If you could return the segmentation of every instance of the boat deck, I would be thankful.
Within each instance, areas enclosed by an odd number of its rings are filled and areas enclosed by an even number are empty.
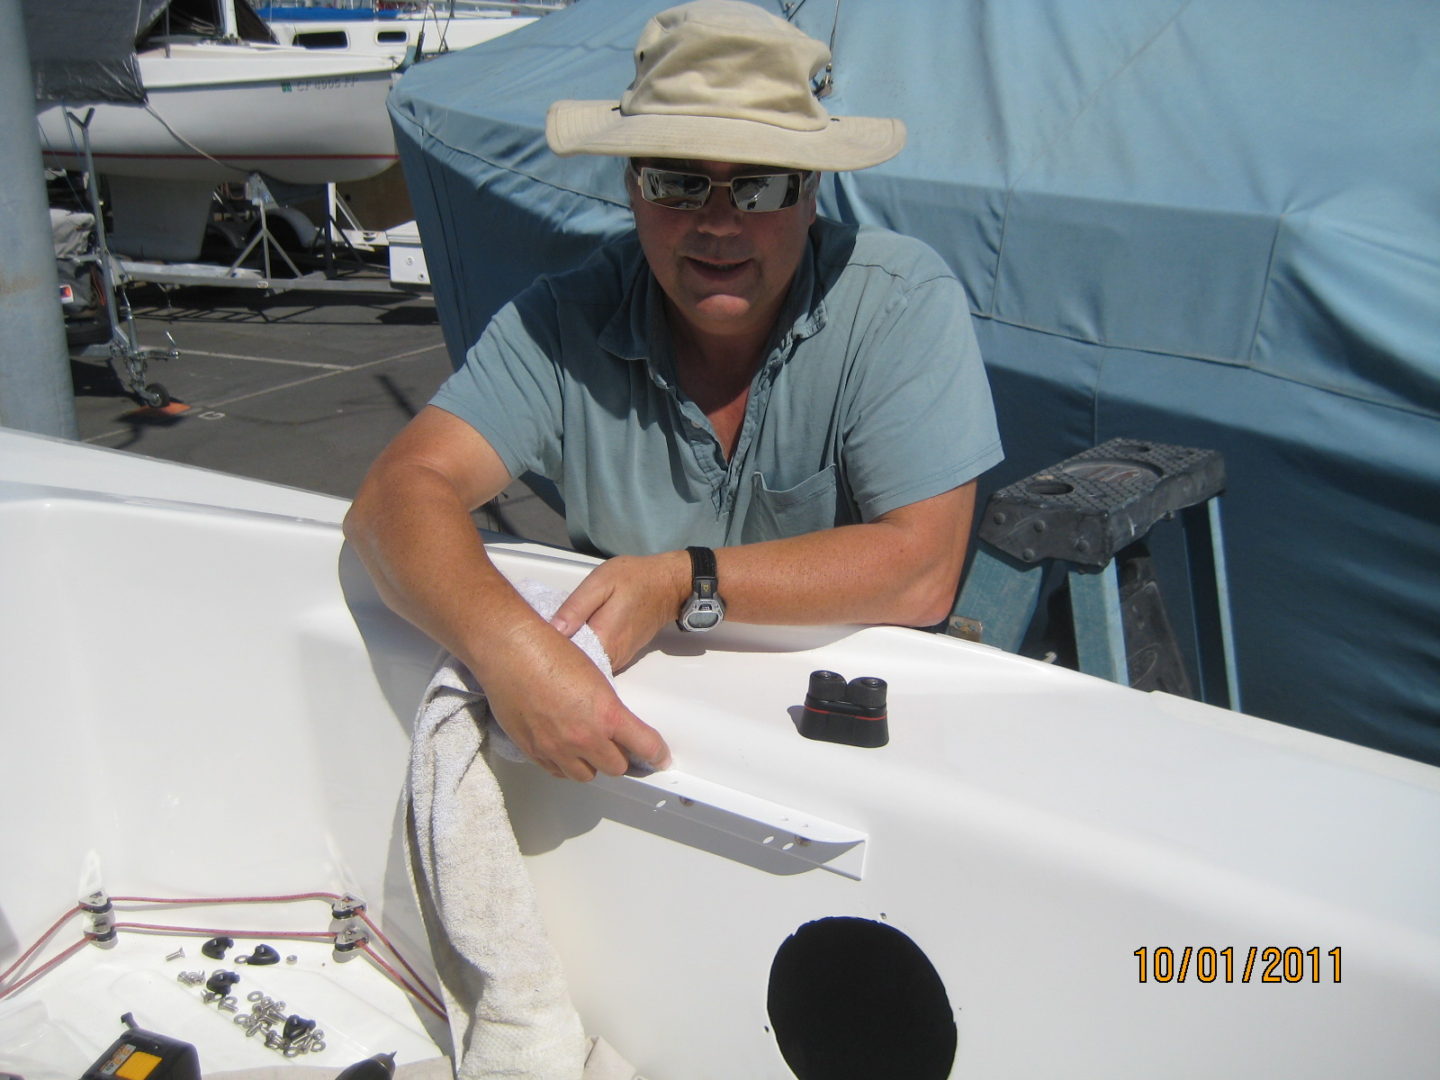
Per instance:
[[[865,1067],[823,1076],[1153,1077],[1242,1077],[1429,1076],[1440,1053],[1440,895],[1440,769],[1164,694],[1149,694],[954,638],[893,628],[726,626],[697,642],[670,626],[616,680],[626,704],[662,729],[678,765],[660,774],[577,785],[496,756],[493,765],[545,926],[584,1024],[652,1078],[793,1076],[789,1062],[836,1047]],[[375,1050],[418,1065],[436,1052],[435,1014],[369,963],[335,956],[354,905],[321,906],[315,894],[361,897],[374,924],[432,987],[399,824],[412,720],[438,648],[390,614],[339,540],[340,500],[0,431],[0,715],[8,717],[7,798],[39,826],[0,831],[0,865],[26,868],[0,880],[0,966],[57,926],[0,1005],[0,1050],[23,1040],[28,1080],[69,1080],[107,1047],[125,1010],[147,1029],[195,1044],[207,1069],[285,1062],[243,1027],[266,996],[325,1032],[325,1047],[302,1060],[334,1071]],[[800,737],[795,721],[814,670],[873,675],[889,682],[889,743],[867,749]],[[559,591],[574,587],[591,563],[530,544],[492,545],[500,572]],[[247,950],[271,943],[276,963],[223,968],[244,980],[206,1002],[198,944],[222,932]],[[78,939],[87,918],[53,924],[67,904],[107,891],[120,940],[47,967]],[[866,1007],[838,1009],[833,987]],[[894,1064],[914,1052],[925,1068]]]
[[[190,408],[182,412],[143,409],[125,392],[104,358],[75,353],[72,362],[78,431],[83,442],[349,498],[353,496],[374,456],[426,402],[452,369],[431,297],[384,291],[387,279],[376,274],[376,293],[290,292],[268,295],[245,289],[131,287],[130,297],[142,346],[167,347],[167,332],[181,353],[177,360],[150,363],[149,377]],[[564,546],[569,545],[560,517],[528,488],[518,484],[476,517],[487,528]]]

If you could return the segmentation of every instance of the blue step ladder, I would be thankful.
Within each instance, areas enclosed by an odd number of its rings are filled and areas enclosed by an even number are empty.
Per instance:
[[[1123,438],[1113,439],[1034,474],[991,495],[980,523],[975,555],[947,626],[948,633],[1018,653],[1032,624],[1048,571],[1062,563],[1069,588],[1077,663],[1081,671],[1127,685],[1138,685],[1133,650],[1127,650],[1122,592],[1135,599],[1137,589],[1128,582],[1122,591],[1116,555],[1147,536],[1156,522],[1179,515],[1184,529],[1191,598],[1196,620],[1200,699],[1239,710],[1240,704],[1220,515],[1220,496],[1226,480],[1223,459],[1219,452]],[[1152,584],[1154,603],[1159,604],[1158,587]]]

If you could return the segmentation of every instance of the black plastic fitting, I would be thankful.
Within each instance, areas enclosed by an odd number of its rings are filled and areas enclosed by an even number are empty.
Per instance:
[[[223,996],[228,994],[233,986],[240,981],[240,977],[237,973],[223,970],[218,970],[210,975],[205,984],[207,990],[215,994]]]
[[[280,960],[278,952],[272,947],[266,944],[258,944],[249,956],[236,957],[235,962],[256,966],[262,966],[278,964]]]
[[[229,936],[217,936],[206,941],[201,947],[202,954],[209,958],[218,960],[224,958],[226,951],[233,947],[235,941]]]
[[[866,748],[877,748],[888,744],[888,727],[887,684],[885,680],[870,676],[860,677],[847,682],[843,676],[833,671],[818,670],[812,672],[799,727],[800,733],[807,738]]]

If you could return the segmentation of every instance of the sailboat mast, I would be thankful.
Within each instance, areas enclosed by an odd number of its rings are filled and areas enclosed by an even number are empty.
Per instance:
[[[220,0],[221,36],[223,40],[238,40],[239,36],[238,27],[238,21],[236,13],[234,0]]]

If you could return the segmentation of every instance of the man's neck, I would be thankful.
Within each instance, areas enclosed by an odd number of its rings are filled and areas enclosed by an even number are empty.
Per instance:
[[[770,332],[720,335],[705,333],[688,324],[680,324],[672,329],[672,339],[677,375],[682,386],[703,408],[706,404],[690,389],[692,384],[732,395],[748,385],[762,362]]]
[[[687,324],[673,328],[672,337],[677,379],[681,389],[708,417],[727,459],[734,453],[748,402],[750,385],[764,358],[769,335],[705,335]]]
[[[730,396],[747,386],[762,362],[771,337],[773,319],[763,324],[717,330],[688,321],[667,302],[667,313],[677,374],[682,387],[704,408],[705,404],[691,388],[692,383]]]

